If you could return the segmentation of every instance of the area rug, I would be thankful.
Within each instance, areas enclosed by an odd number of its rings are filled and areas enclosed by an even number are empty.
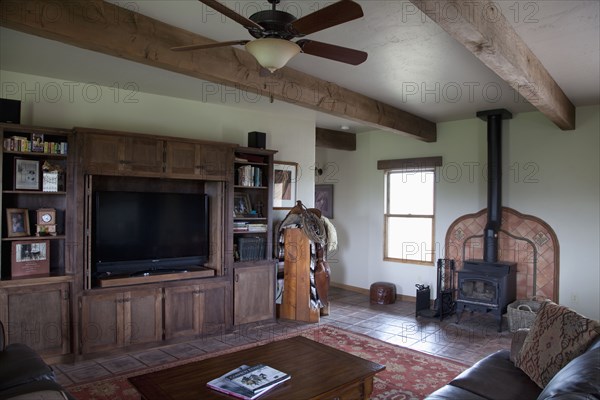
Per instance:
[[[385,400],[417,400],[422,399],[451,380],[468,366],[461,363],[383,342],[373,338],[329,325],[325,325],[304,331],[301,335],[319,342],[386,366],[386,369],[375,376],[373,392],[371,398]],[[146,369],[125,375],[90,383],[67,387],[67,391],[78,400],[139,400],[140,396],[134,388],[128,382],[127,378],[219,355],[217,352],[164,366]],[[230,349],[220,354],[239,350],[252,346],[247,345]],[[274,340],[280,340],[286,338],[282,336]],[[265,342],[258,342],[253,345],[263,344]]]

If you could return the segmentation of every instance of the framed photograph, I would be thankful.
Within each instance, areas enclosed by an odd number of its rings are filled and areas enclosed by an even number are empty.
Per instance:
[[[334,218],[333,217],[333,184],[320,184],[315,186],[315,207],[321,211],[322,215],[330,219]]]
[[[40,162],[37,160],[19,158],[15,158],[14,190],[40,190],[41,178],[40,180],[41,173]]]
[[[296,204],[296,194],[297,168],[298,164],[293,162],[288,162],[278,161],[274,163],[273,181],[273,209],[292,209]]]
[[[32,133],[32,144],[31,151],[34,152],[44,152],[44,135],[42,134],[36,133]]]
[[[11,208],[7,208],[6,213],[7,229],[8,237],[13,237],[30,236],[30,231],[28,209]]]
[[[30,240],[28,241],[14,241],[12,244],[12,261],[11,278],[20,277],[45,276],[49,275],[50,251],[49,240]]]
[[[252,207],[249,196],[248,194],[239,192],[234,192],[234,217],[244,217],[249,215],[252,211]]]

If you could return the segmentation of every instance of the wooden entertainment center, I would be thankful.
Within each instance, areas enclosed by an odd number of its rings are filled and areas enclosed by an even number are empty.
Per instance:
[[[234,326],[275,318],[275,262],[272,257],[272,198],[273,158],[275,151],[240,147],[236,144],[84,128],[68,130],[0,123],[0,130],[4,145],[2,156],[2,228],[0,280],[0,319],[7,328],[8,342],[26,343],[50,361],[64,361],[102,352],[108,353],[125,349],[149,347],[194,337],[231,331]],[[98,280],[92,275],[93,227],[92,211],[95,191],[116,191],[192,193],[208,196],[210,254],[207,262],[188,271],[145,276],[113,276]],[[20,267],[15,261],[14,243],[24,243],[27,249],[46,240],[48,244],[49,273],[16,278],[11,268]],[[36,236],[36,209],[55,209],[57,235]],[[22,179],[16,165],[17,158],[40,168],[28,189],[17,189],[17,179]],[[46,178],[41,166],[54,165],[66,183],[57,191],[49,191],[40,181]],[[25,213],[29,218],[29,229],[15,234],[7,219],[15,213]],[[32,143],[40,138],[46,143],[66,143],[56,147],[34,148]],[[244,198],[250,208],[241,211],[233,201]],[[241,171],[252,171],[253,179],[245,182],[240,176]],[[37,255],[30,262],[35,268],[43,256]]]

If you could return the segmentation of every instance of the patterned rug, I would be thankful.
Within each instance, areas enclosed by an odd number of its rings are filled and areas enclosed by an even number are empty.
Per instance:
[[[454,361],[430,355],[413,350],[386,343],[376,339],[331,326],[327,325],[305,331],[302,335],[316,341],[386,366],[386,369],[375,376],[372,399],[391,400],[417,400],[422,399],[451,380],[469,366]],[[150,368],[113,378],[74,386],[66,387],[67,391],[79,400],[139,400],[140,396],[134,388],[128,383],[127,378],[219,355],[218,352],[160,367]],[[257,345],[265,344],[265,342],[259,342],[251,345],[229,349],[220,354],[228,353]],[[285,339],[281,337],[275,340]]]

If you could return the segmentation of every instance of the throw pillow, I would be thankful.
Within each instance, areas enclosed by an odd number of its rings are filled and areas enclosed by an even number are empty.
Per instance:
[[[545,301],[541,306],[531,328],[517,357],[515,365],[522,370],[540,387],[544,388],[557,372],[573,359],[582,354],[600,332],[600,324],[596,321],[586,318],[567,307],[558,305],[550,301]]]

